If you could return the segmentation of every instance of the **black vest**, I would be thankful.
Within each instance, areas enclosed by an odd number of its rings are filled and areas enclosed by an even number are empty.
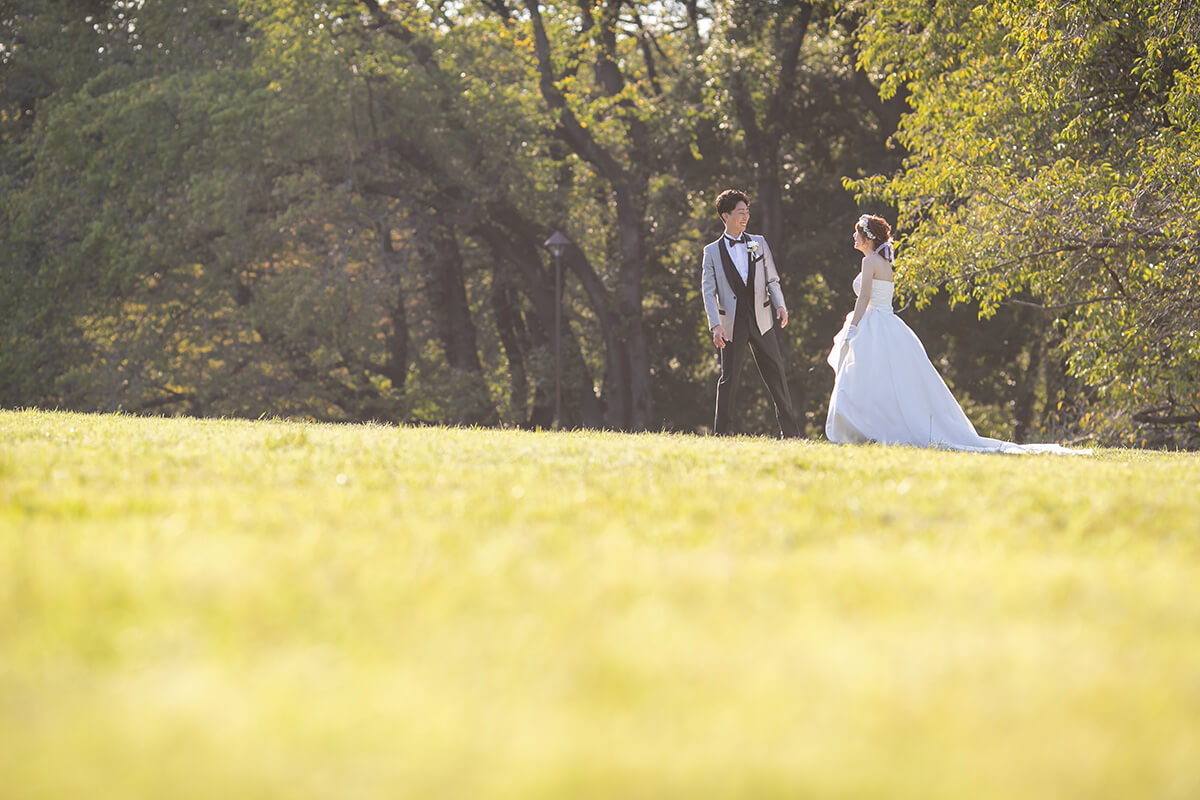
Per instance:
[[[720,248],[722,260],[727,279],[737,299],[737,315],[752,314],[753,289],[756,273],[756,264],[750,252],[747,253],[748,268],[746,282],[743,282],[732,260],[725,237],[721,235]]]

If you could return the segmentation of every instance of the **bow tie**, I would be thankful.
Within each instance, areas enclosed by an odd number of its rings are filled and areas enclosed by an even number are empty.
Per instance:
[[[744,234],[737,239],[727,236],[724,237],[728,246],[745,243],[749,241],[749,237]]]

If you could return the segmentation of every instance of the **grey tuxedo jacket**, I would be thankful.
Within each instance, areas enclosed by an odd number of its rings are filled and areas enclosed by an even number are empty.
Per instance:
[[[729,258],[728,251],[724,252],[723,237],[707,245],[703,251],[702,274],[702,293],[710,331],[718,325],[722,325],[727,339],[733,340],[736,316],[737,298],[728,276],[723,259]],[[760,332],[764,334],[772,328],[776,314],[775,309],[786,308],[779,277],[771,251],[762,235],[750,234],[750,238],[759,244],[756,264],[754,285],[752,289],[752,314]]]

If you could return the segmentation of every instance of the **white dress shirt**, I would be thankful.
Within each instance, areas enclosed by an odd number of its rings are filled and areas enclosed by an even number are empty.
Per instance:
[[[724,242],[729,252],[734,265],[744,284],[748,283],[748,249],[745,242],[732,243],[726,238]]]

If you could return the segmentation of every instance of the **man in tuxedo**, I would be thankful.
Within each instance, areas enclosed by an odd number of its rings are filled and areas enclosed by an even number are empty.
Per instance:
[[[788,315],[773,257],[764,237],[745,233],[750,216],[748,195],[740,191],[731,189],[721,193],[716,200],[716,209],[725,227],[722,237],[704,247],[702,267],[702,294],[713,342],[720,354],[721,373],[717,386],[714,433],[722,436],[730,432],[737,385],[748,345],[760,374],[770,394],[783,438],[800,437],[800,431],[794,415],[775,323],[781,328],[787,325]]]

